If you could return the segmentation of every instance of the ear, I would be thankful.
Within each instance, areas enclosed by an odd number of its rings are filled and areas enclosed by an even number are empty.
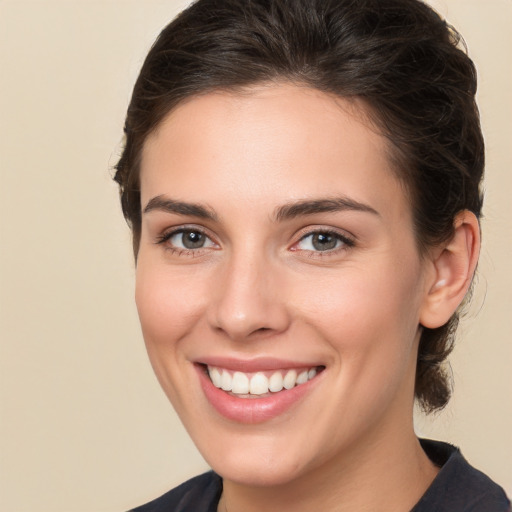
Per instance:
[[[476,217],[472,212],[465,210],[457,215],[454,222],[454,235],[450,241],[434,249],[431,256],[432,268],[433,272],[428,274],[427,291],[420,312],[420,324],[428,328],[436,328],[445,324],[456,310],[464,298],[471,284],[478,260],[480,245],[480,232],[479,223]]]

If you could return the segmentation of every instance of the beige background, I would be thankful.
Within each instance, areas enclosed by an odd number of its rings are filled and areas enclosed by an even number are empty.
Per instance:
[[[147,362],[133,302],[133,268],[128,231],[121,216],[110,169],[118,155],[123,119],[131,88],[146,51],[161,28],[187,1],[0,0],[0,323],[1,348],[0,359],[0,509],[9,512],[121,511],[147,500],[206,468],[161,392]],[[439,0],[432,3],[463,33],[480,72],[480,103],[488,150],[484,244],[474,305],[463,328],[464,339],[452,358],[456,387],[452,405],[436,419],[418,418],[418,432],[460,444],[467,458],[498,481],[512,494],[512,417],[511,384],[512,242],[511,173],[512,117],[512,0]]]

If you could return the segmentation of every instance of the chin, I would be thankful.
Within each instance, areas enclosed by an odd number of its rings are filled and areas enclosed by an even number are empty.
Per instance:
[[[299,478],[306,472],[306,468],[297,460],[285,460],[281,457],[279,461],[274,457],[270,459],[266,459],[262,457],[248,461],[246,457],[236,457],[236,455],[232,458],[229,457],[222,461],[214,461],[212,465],[213,470],[225,479],[243,486],[260,487],[280,486],[285,485]]]
[[[318,453],[322,451],[317,444],[304,438],[303,431],[294,433],[287,429],[282,429],[278,427],[273,430],[265,426],[246,428],[246,431],[242,433],[236,429],[229,429],[223,431],[212,428],[207,439],[201,431],[198,437],[194,436],[194,432],[190,432],[195,443],[201,453],[212,469],[223,478],[232,482],[245,486],[264,487],[285,485],[303,476],[320,463]]]

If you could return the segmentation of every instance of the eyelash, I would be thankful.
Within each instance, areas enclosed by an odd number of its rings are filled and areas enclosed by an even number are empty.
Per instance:
[[[206,247],[199,247],[195,249],[182,248],[174,246],[170,243],[168,243],[174,236],[187,233],[197,233],[203,236],[213,244],[215,244],[210,236],[202,229],[192,226],[183,226],[176,229],[173,229],[158,236],[155,242],[158,245],[164,245],[166,250],[179,256],[196,256]]]
[[[323,258],[335,255],[343,251],[345,251],[355,246],[355,239],[332,229],[310,229],[302,234],[297,242],[295,242],[290,250],[295,251],[301,251],[301,249],[294,248],[309,237],[313,237],[316,235],[326,235],[334,238],[341,243],[341,246],[323,251],[319,250],[302,250],[308,252],[310,258]],[[194,256],[199,255],[204,249],[208,249],[211,247],[200,247],[193,249],[182,248],[174,246],[168,242],[176,235],[187,233],[197,233],[203,236],[213,244],[217,245],[212,239],[204,230],[197,227],[193,227],[183,226],[164,233],[156,238],[155,244],[160,245],[165,245],[165,249],[179,256]]]
[[[309,228],[300,238],[299,241],[295,243],[291,250],[298,251],[301,249],[294,249],[296,246],[309,237],[313,237],[316,235],[326,235],[334,238],[342,244],[338,247],[337,247],[323,251],[317,250],[305,250],[311,258],[324,258],[337,255],[341,252],[343,252],[355,246],[355,239],[339,232],[339,231],[331,229],[324,229],[320,228],[314,229]]]

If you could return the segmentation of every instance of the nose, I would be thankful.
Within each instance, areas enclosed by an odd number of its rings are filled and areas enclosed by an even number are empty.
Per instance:
[[[226,263],[215,279],[215,287],[209,307],[208,321],[214,330],[221,332],[233,341],[241,341],[283,332],[287,329],[290,323],[290,316],[285,299],[286,287],[278,267],[262,255],[254,255],[240,254]]]

